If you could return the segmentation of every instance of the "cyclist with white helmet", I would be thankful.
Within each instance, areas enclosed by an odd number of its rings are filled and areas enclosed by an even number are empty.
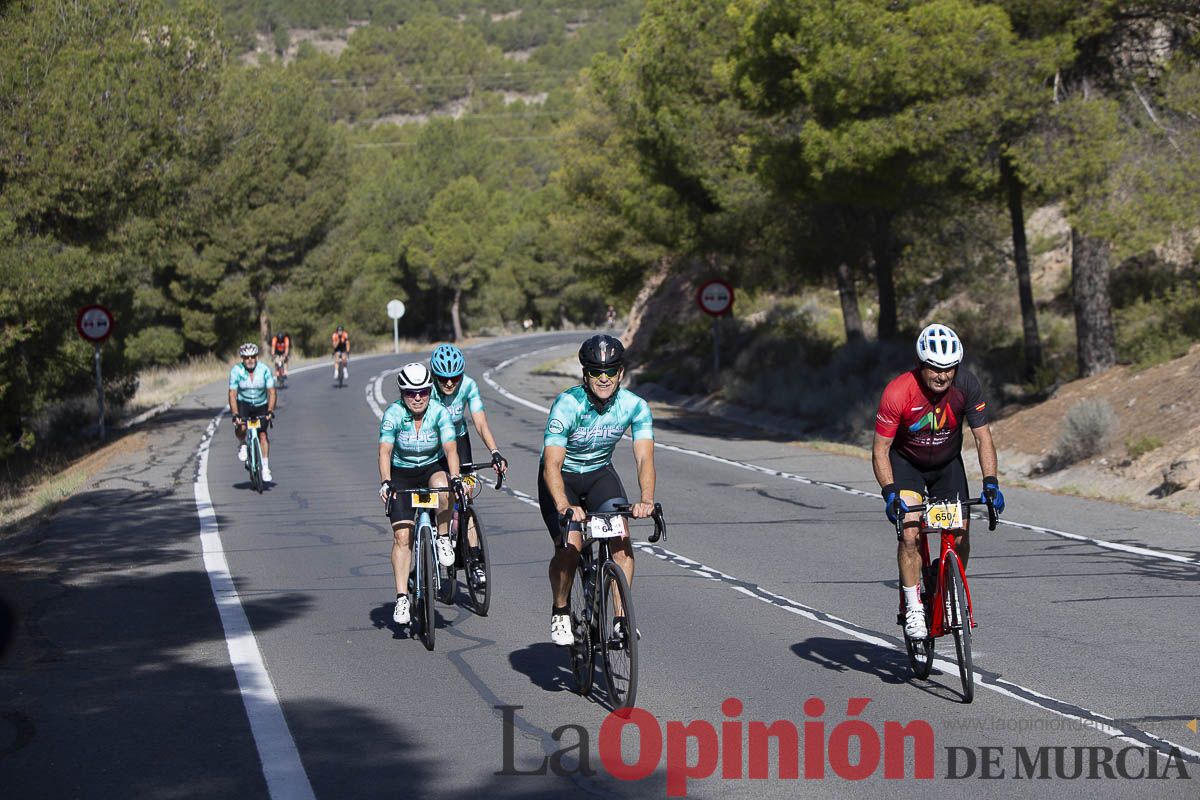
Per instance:
[[[386,505],[389,487],[398,493],[393,502],[390,518],[394,536],[390,556],[397,595],[392,619],[399,624],[407,624],[411,619],[407,585],[411,556],[411,542],[414,526],[411,496],[403,490],[426,487],[447,487],[450,480],[457,480],[460,463],[455,444],[455,430],[448,411],[440,404],[431,402],[432,377],[426,364],[416,362],[404,365],[396,376],[401,399],[390,405],[383,416],[379,432],[378,464],[380,479],[380,498]],[[438,533],[434,538],[438,560],[444,567],[454,564],[455,553],[447,534],[450,517],[448,494],[439,492],[436,518]]]
[[[647,518],[653,513],[656,478],[652,416],[647,401],[620,385],[623,375],[625,349],[619,339],[602,333],[585,340],[579,351],[583,382],[559,394],[551,407],[545,430],[538,486],[539,507],[556,549],[548,569],[552,593],[551,642],[561,646],[574,644],[568,606],[569,592],[582,548],[582,532],[574,525],[564,532],[560,521],[568,512],[575,523],[583,523],[587,512],[614,510],[614,505],[628,503],[624,487],[611,462],[613,451],[625,432],[630,429],[641,499],[631,505],[634,518]],[[628,537],[611,544],[612,556],[632,586],[635,557]],[[624,628],[624,617],[614,618],[614,629],[619,635]]]
[[[987,406],[978,377],[960,366],[964,347],[953,329],[935,322],[923,329],[916,343],[917,367],[891,381],[883,392],[877,413],[873,449],[873,468],[885,502],[885,514],[893,524],[902,516],[905,522],[897,553],[899,576],[906,600],[905,631],[911,639],[926,639],[927,629],[918,587],[921,563],[917,542],[919,514],[908,513],[908,507],[925,501],[963,501],[970,496],[962,455],[964,420],[973,433],[983,478],[982,498],[990,500],[998,514],[1004,510],[1004,498],[997,481],[997,457],[988,422]],[[965,569],[969,554],[969,541],[966,530],[955,543]]]
[[[246,432],[245,418],[255,416],[273,418],[276,401],[275,380],[271,370],[258,360],[259,348],[257,344],[245,343],[239,347],[240,362],[231,368],[228,384],[228,400],[235,427],[235,434],[240,444],[238,451],[238,461],[245,462],[248,456],[245,440]],[[262,478],[270,483],[273,479],[269,464],[269,444],[266,425],[259,429],[259,436],[262,452]]]
[[[459,348],[451,344],[441,344],[433,352],[429,363],[436,383],[433,399],[446,407],[455,426],[457,439],[457,450],[460,463],[469,463],[473,462],[471,441],[466,421],[466,412],[469,411],[474,425],[485,445],[489,448],[494,469],[499,473],[507,470],[507,460],[503,458],[496,446],[496,442],[488,424],[482,399],[476,381],[465,375],[465,357]]]

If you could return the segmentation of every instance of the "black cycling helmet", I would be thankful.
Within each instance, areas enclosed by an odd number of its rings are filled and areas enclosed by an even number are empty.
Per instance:
[[[598,334],[589,338],[582,344],[578,355],[580,363],[583,368],[600,368],[623,367],[624,362],[625,348],[619,339],[606,334]]]

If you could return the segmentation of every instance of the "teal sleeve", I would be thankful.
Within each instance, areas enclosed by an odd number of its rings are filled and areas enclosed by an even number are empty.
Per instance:
[[[395,444],[396,420],[390,407],[385,413],[381,421],[379,435],[379,443]]]
[[[260,361],[260,366],[264,366],[266,375],[265,386],[268,389],[275,388],[276,384],[273,372],[270,368],[266,368]]]
[[[648,404],[644,400],[640,399],[635,407],[633,416],[631,420],[631,431],[633,440],[650,439],[654,438],[653,432],[652,415]]]
[[[566,447],[569,435],[572,429],[576,410],[576,401],[568,394],[562,393],[555,401],[551,408],[544,434],[544,446]]]
[[[457,439],[456,427],[448,412],[444,406],[437,406],[439,413],[437,419],[437,423],[440,441],[444,444]]]
[[[478,413],[484,411],[484,406],[481,395],[479,391],[477,383],[472,380],[469,388],[469,392],[466,398],[466,402],[469,409],[472,413]]]
[[[231,389],[238,389],[237,366],[235,365],[230,371],[229,377],[228,388]]]

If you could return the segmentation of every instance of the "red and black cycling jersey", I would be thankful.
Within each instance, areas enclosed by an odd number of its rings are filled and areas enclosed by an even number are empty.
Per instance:
[[[937,468],[960,456],[962,445],[962,424],[964,419],[971,428],[979,428],[989,423],[980,381],[969,371],[959,368],[951,385],[939,398],[925,388],[916,369],[901,375],[887,385],[880,400],[875,429],[878,436],[895,439],[890,448],[921,469]]]

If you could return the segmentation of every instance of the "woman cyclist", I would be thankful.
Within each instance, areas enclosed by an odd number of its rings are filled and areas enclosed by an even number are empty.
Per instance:
[[[410,605],[407,593],[407,582],[411,558],[411,542],[414,526],[411,498],[406,489],[449,486],[448,475],[457,481],[460,464],[455,444],[454,427],[444,406],[431,402],[432,378],[425,364],[417,362],[404,365],[396,377],[402,398],[388,407],[381,421],[379,436],[378,465],[381,482],[379,493],[381,500],[387,504],[389,487],[397,493],[392,505],[390,518],[394,535],[391,556],[396,592],[393,620],[399,625],[410,622]],[[436,517],[438,533],[434,538],[438,560],[444,567],[454,564],[454,550],[447,534],[450,515],[447,493],[439,493]],[[444,453],[445,467],[441,461]]]

